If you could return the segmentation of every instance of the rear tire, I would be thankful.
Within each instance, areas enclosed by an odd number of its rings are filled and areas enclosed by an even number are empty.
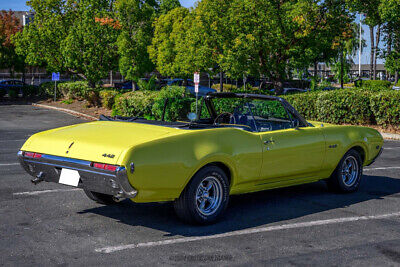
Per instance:
[[[211,224],[217,222],[222,216],[227,207],[229,200],[229,184],[227,176],[223,170],[216,166],[207,166],[197,172],[193,178],[186,187],[179,198],[174,203],[175,211],[179,218],[188,223],[197,224]]]
[[[95,192],[84,189],[85,194],[89,197],[88,198],[100,204],[107,205],[114,205],[120,202],[113,197],[113,196]]]
[[[331,176],[327,181],[328,188],[336,192],[343,193],[351,193],[357,191],[359,187],[361,181],[363,169],[363,163],[361,155],[355,150],[349,150],[343,157],[339,163],[335,170]]]

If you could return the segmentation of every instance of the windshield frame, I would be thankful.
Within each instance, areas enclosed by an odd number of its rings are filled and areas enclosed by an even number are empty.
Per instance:
[[[288,114],[291,114],[290,118],[293,124],[296,118],[299,123],[298,127],[311,127],[311,125],[298,113],[296,109],[292,106],[284,99],[280,97],[274,96],[254,94],[234,93],[227,92],[225,93],[211,93],[204,97],[204,102],[207,108],[212,119],[215,120],[218,115],[216,111],[214,106],[213,99],[224,98],[236,98],[253,99],[271,101],[279,101],[283,106]],[[291,117],[294,116],[294,118]]]

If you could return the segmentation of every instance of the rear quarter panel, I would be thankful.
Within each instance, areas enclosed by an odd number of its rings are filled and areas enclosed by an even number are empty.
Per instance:
[[[327,150],[324,165],[324,169],[328,170],[328,176],[332,173],[346,152],[353,148],[357,147],[362,148],[364,155],[363,154],[364,162],[363,161],[364,166],[369,164],[378,154],[383,145],[383,139],[379,132],[371,128],[356,126],[345,126],[329,125],[329,124],[321,128],[325,136]]]
[[[262,158],[261,152],[262,148],[260,138],[252,133],[237,129],[229,128],[222,129],[196,130],[184,130],[180,133],[136,146],[131,149],[127,150],[124,156],[123,164],[129,166],[132,161],[135,166],[135,170],[133,174],[129,174],[130,183],[138,190],[138,196],[132,201],[139,202],[151,202],[170,201],[178,198],[185,187],[192,177],[199,169],[208,164],[218,162],[223,164],[229,168],[231,180],[231,191],[238,187],[251,183],[259,177]]]

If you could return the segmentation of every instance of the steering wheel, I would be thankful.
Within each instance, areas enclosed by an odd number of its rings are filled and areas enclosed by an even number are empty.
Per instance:
[[[236,120],[232,113],[226,112],[219,114],[214,120],[214,124],[217,124],[218,121],[221,117],[229,115],[229,121],[232,117],[233,119],[234,124],[236,124]]]

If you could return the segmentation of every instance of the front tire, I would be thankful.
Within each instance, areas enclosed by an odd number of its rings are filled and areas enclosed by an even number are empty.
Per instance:
[[[363,163],[361,155],[355,150],[349,150],[343,157],[339,163],[337,167],[331,176],[327,181],[328,187],[332,190],[341,193],[351,193],[357,191],[359,187],[361,181],[363,169]]]
[[[210,224],[214,223],[221,218],[229,202],[229,184],[227,176],[223,170],[216,166],[206,166],[198,172],[196,174],[184,190],[179,198],[174,203],[174,207],[178,217],[188,223],[205,224]]]
[[[88,198],[100,204],[107,205],[114,205],[120,202],[120,201],[113,197],[113,196],[95,192],[84,189],[84,191]]]

